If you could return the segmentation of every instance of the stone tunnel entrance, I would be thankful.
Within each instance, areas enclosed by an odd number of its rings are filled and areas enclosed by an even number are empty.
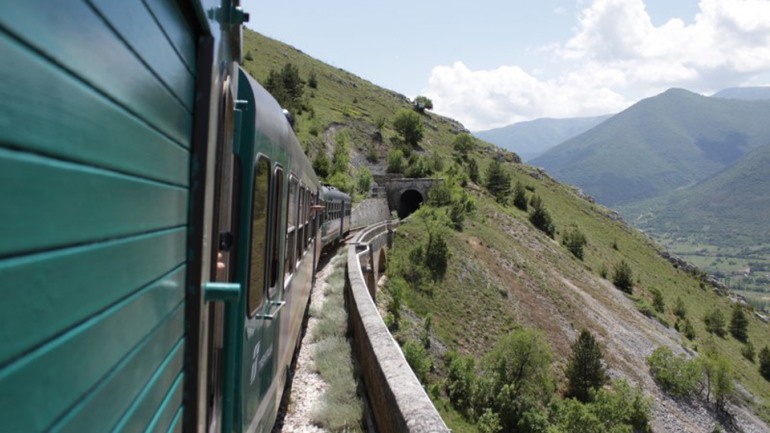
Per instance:
[[[401,194],[399,201],[397,212],[400,219],[405,218],[417,210],[424,201],[423,195],[419,191],[412,189],[408,189]]]

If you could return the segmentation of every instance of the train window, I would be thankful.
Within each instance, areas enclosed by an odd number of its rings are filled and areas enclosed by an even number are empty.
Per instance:
[[[290,180],[287,208],[287,222],[284,264],[284,275],[288,275],[294,272],[294,248],[296,236],[296,229],[297,217],[296,213],[297,209],[297,195],[298,183],[297,179],[292,176]],[[287,279],[283,282],[286,283]]]
[[[270,293],[271,297],[276,286],[279,274],[280,258],[280,248],[279,235],[281,206],[281,202],[283,190],[283,172],[281,168],[277,167],[274,172],[274,177],[272,195],[272,206],[271,210],[272,216],[272,224],[271,231],[273,239],[270,267]]]
[[[306,206],[304,201],[305,191],[306,191],[303,185],[300,188],[300,193],[298,199],[299,203],[298,222],[298,226],[299,228],[297,237],[296,242],[294,245],[297,251],[296,258],[297,262],[301,259],[303,250],[302,247],[304,236],[305,225],[304,222],[304,214]]]
[[[265,257],[267,249],[268,205],[270,178],[270,162],[264,158],[260,158],[255,167],[255,173],[253,187],[253,202],[251,220],[251,230],[248,289],[247,298],[249,316],[253,316],[258,308],[262,305],[264,299],[265,283]]]

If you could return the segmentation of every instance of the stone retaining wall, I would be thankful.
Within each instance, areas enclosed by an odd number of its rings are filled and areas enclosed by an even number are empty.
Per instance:
[[[379,433],[450,433],[448,429],[402,354],[401,349],[392,337],[381,317],[366,285],[362,263],[380,251],[370,251],[369,247],[384,248],[391,243],[382,238],[392,236],[391,223],[387,222],[369,227],[358,234],[348,246],[347,255],[345,296],[353,338],[353,349],[358,361],[374,420]]]

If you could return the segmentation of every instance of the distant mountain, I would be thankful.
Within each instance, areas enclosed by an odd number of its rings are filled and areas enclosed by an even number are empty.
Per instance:
[[[770,141],[770,101],[748,101],[705,97],[682,89],[671,89],[657,96],[643,100],[592,129],[557,146],[530,163],[544,168],[555,178],[578,186],[603,204],[610,206],[621,205],[661,196],[676,189],[700,182],[738,161],[748,152]]]
[[[735,88],[730,88],[722,90],[711,96],[715,98],[732,99],[747,100],[751,101],[756,100],[770,100],[770,87],[737,87]]]
[[[611,117],[611,115],[604,116],[560,119],[543,118],[517,123],[503,127],[473,133],[476,137],[519,154],[523,161],[528,161],[535,158],[555,146],[590,129]]]
[[[770,165],[770,140],[768,143],[750,152],[734,165],[703,182],[688,188],[678,190],[659,198],[622,208],[622,212],[627,219],[647,231],[669,234],[676,238],[693,235],[703,239],[718,240],[721,245],[742,247],[770,243],[770,227],[767,220],[770,213],[770,177],[767,170]]]

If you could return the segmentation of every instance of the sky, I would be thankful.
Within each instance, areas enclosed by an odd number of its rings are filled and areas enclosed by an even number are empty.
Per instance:
[[[422,94],[432,99],[436,113],[455,118],[472,131],[484,130],[542,117],[558,118],[592,116],[619,112],[643,98],[654,96],[674,86],[707,95],[728,87],[770,85],[770,0],[397,0],[377,2],[362,0],[313,0],[279,1],[241,0],[250,17],[249,28],[293,46],[318,59],[411,98]]]

